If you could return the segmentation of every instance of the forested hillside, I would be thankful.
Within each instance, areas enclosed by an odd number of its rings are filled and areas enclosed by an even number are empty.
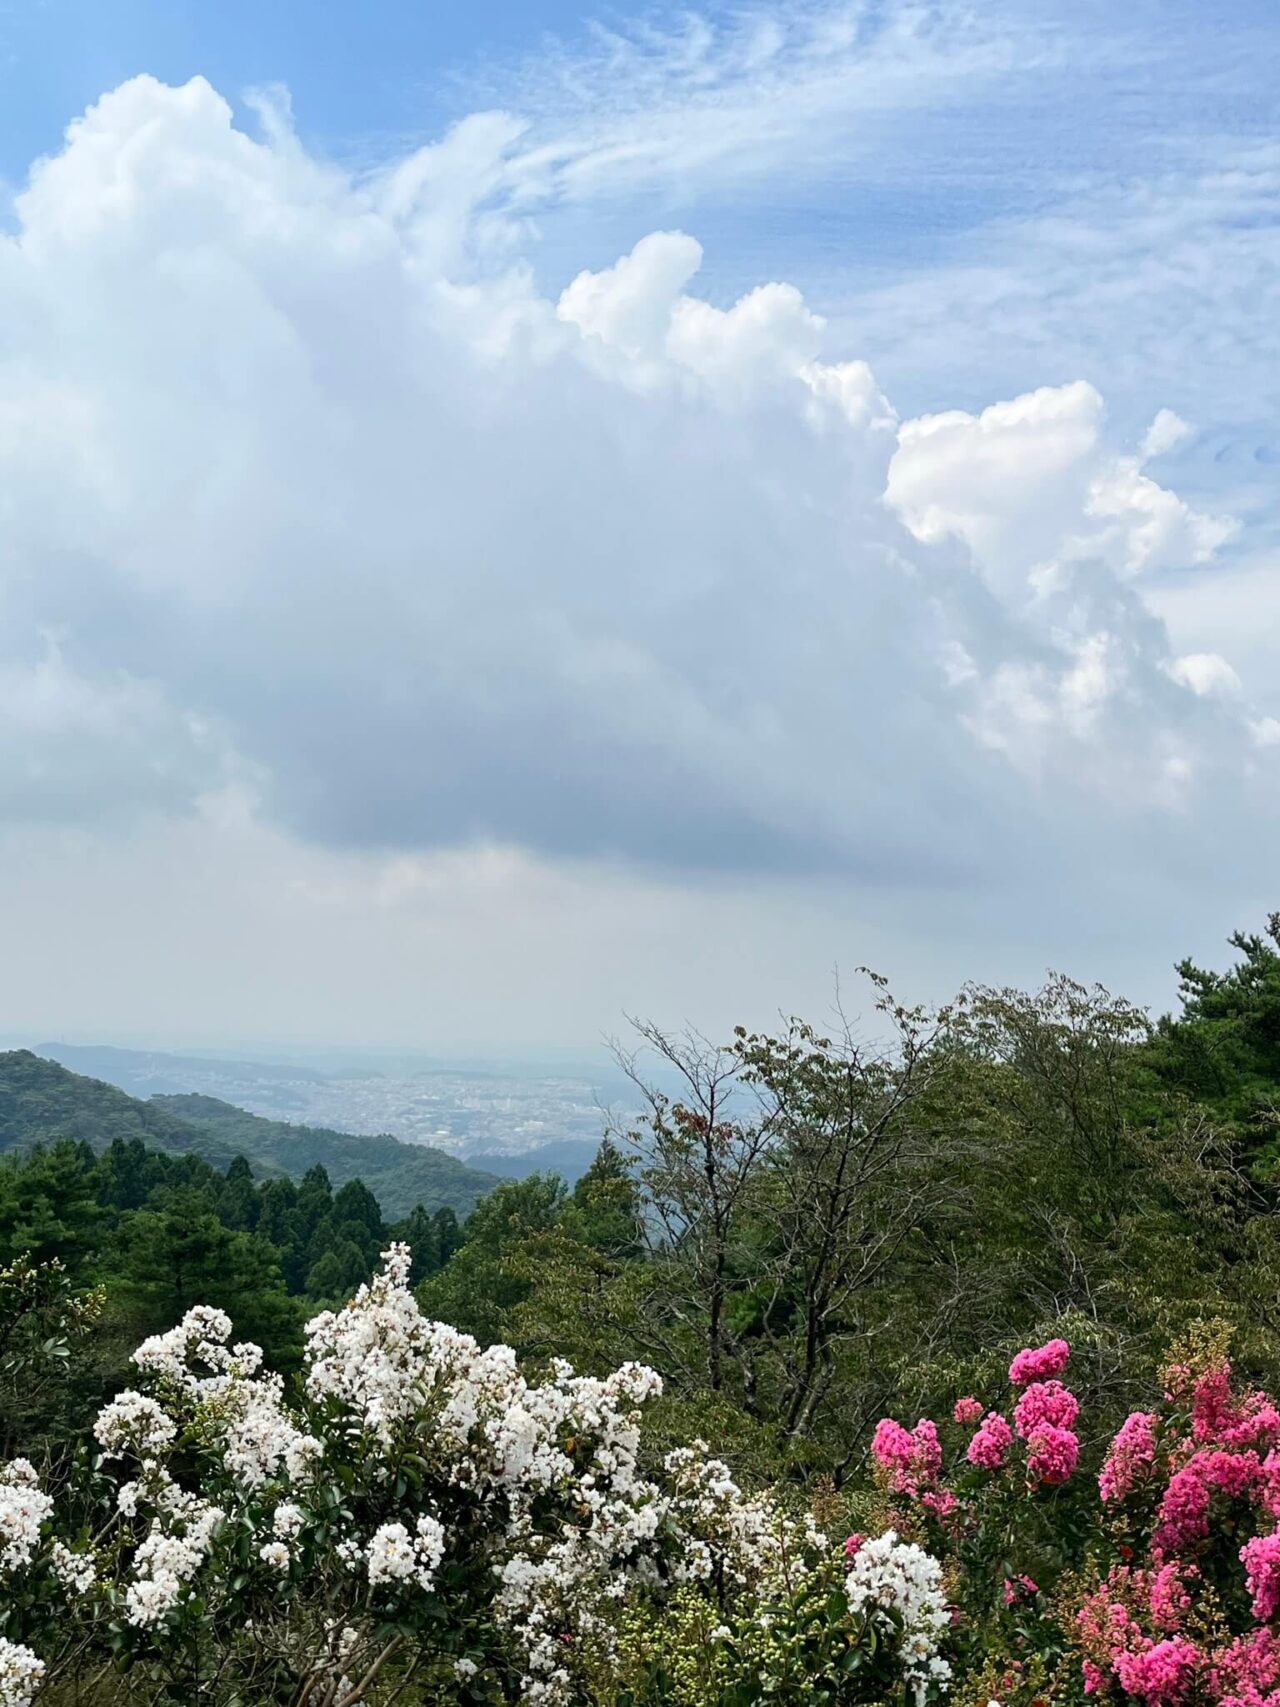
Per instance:
[[[60,1138],[74,1138],[99,1151],[117,1138],[140,1142],[168,1153],[196,1155],[224,1170],[238,1155],[247,1158],[257,1179],[285,1176],[299,1182],[311,1167],[324,1166],[334,1186],[361,1179],[373,1191],[384,1213],[394,1220],[420,1205],[429,1211],[446,1206],[462,1217],[496,1179],[430,1146],[404,1144],[390,1136],[365,1137],[259,1118],[214,1098],[183,1095],[137,1099],[104,1082],[74,1073],[56,1063],[23,1050],[0,1054],[0,1152]]]
[[[195,1154],[220,1166],[227,1166],[238,1152],[235,1145],[225,1144],[212,1133],[189,1124],[154,1102],[143,1102],[102,1081],[84,1077],[25,1049],[0,1054],[0,1151],[27,1147],[36,1143],[61,1138],[77,1139],[99,1150],[116,1139],[137,1140],[165,1152]],[[280,1171],[264,1165],[263,1173]]]
[[[390,1135],[355,1135],[313,1126],[274,1121],[252,1114],[216,1098],[195,1094],[155,1096],[150,1102],[190,1126],[207,1131],[220,1144],[296,1179],[312,1166],[323,1166],[336,1186],[358,1178],[373,1192],[385,1214],[392,1218],[406,1214],[418,1204],[429,1210],[449,1206],[461,1217],[496,1183],[496,1176],[467,1165],[443,1151],[430,1146],[405,1143]]]
[[[204,1158],[149,1149],[138,1139],[116,1137],[98,1154],[83,1140],[64,1139],[0,1157],[0,1268],[26,1259],[39,1263],[56,1260],[77,1292],[102,1287],[105,1307],[92,1353],[77,1360],[72,1385],[78,1390],[121,1377],[123,1349],[145,1334],[162,1330],[197,1302],[228,1310],[241,1332],[257,1340],[285,1368],[296,1363],[301,1349],[301,1325],[309,1306],[340,1302],[369,1274],[392,1237],[410,1246],[415,1280],[446,1263],[461,1239],[458,1219],[448,1206],[387,1221],[369,1188],[354,1179],[335,1189],[322,1166],[309,1168],[298,1185],[283,1176],[257,1183],[242,1155],[221,1172]],[[17,1415],[26,1405],[17,1389],[6,1397]]]

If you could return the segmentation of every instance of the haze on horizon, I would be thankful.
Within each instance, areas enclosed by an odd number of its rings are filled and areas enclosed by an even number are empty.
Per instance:
[[[615,11],[593,22],[554,0],[436,19],[404,0],[272,8],[58,0],[0,20],[5,219],[0,227],[0,902],[5,1036],[171,1048],[404,1049],[431,1055],[590,1051],[632,1013],[715,1032],[796,1011],[824,1021],[865,962],[911,999],[946,999],[965,979],[1036,984],[1050,965],[1165,1008],[1180,955],[1222,964],[1227,934],[1278,907],[1280,508],[1276,497],[1280,161],[1268,7],[1246,0],[1208,31],[1196,0],[965,4],[847,0]]]

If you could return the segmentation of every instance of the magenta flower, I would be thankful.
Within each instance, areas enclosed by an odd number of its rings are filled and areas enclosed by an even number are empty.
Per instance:
[[[1069,1429],[1042,1423],[1028,1438],[1028,1473],[1030,1481],[1056,1484],[1065,1481],[1074,1471],[1078,1462],[1079,1444],[1077,1436]]]
[[[1252,1598],[1254,1617],[1261,1623],[1269,1623],[1280,1610],[1280,1532],[1269,1535],[1255,1537],[1245,1543],[1240,1550],[1239,1556],[1246,1569],[1246,1585]]]
[[[982,1417],[983,1409],[981,1403],[975,1398],[968,1395],[957,1400],[953,1409],[952,1417],[954,1422],[962,1426],[972,1426]]]
[[[1006,1605],[1011,1605],[1021,1598],[1038,1593],[1038,1585],[1027,1575],[1023,1574],[1014,1579],[1005,1578],[1003,1586],[1003,1597]]]
[[[941,1471],[942,1453],[936,1426],[930,1419],[921,1419],[911,1432],[891,1418],[884,1418],[877,1425],[872,1442],[872,1452],[879,1464],[889,1472],[890,1487],[893,1491],[916,1495],[922,1488],[935,1484]]]
[[[1021,1387],[1034,1381],[1045,1380],[1059,1375],[1070,1357],[1069,1343],[1062,1339],[1055,1339],[1038,1348],[1025,1348],[1014,1357],[1009,1369],[1009,1380],[1013,1385]]]
[[[1129,1694],[1161,1707],[1170,1707],[1184,1698],[1192,1687],[1202,1656],[1196,1645],[1185,1637],[1173,1637],[1157,1643],[1144,1652],[1124,1653],[1117,1656],[1115,1670],[1122,1688]]]
[[[1074,1395],[1057,1380],[1031,1383],[1022,1393],[1015,1408],[1015,1428],[1020,1437],[1026,1439],[1038,1428],[1046,1426],[1062,1429],[1071,1429],[1080,1408]]]
[[[1263,1466],[1255,1452],[1234,1453],[1220,1450],[1199,1451],[1169,1479],[1160,1508],[1160,1522],[1152,1538],[1152,1551],[1158,1557],[1180,1550],[1207,1537],[1209,1530],[1208,1518],[1211,1495],[1215,1490],[1233,1498],[1251,1492],[1265,1481]]]
[[[968,1461],[976,1467],[987,1469],[996,1469],[1002,1466],[1013,1437],[1012,1430],[1003,1416],[994,1411],[989,1413],[970,1441],[966,1454]]]
[[[1114,1438],[1098,1477],[1101,1496],[1104,1501],[1123,1500],[1128,1494],[1138,1476],[1146,1474],[1154,1463],[1156,1447],[1154,1430],[1156,1418],[1153,1412],[1132,1412]]]

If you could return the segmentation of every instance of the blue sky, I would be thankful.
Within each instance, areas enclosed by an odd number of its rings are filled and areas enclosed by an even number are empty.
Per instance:
[[[938,996],[966,975],[1028,979],[1052,962],[1162,1000],[1170,963],[1272,907],[1280,721],[1280,323],[1273,309],[1280,234],[1275,6],[1175,0],[769,0],[743,7],[48,2],[0,5],[0,173],[11,194],[0,246],[0,497],[10,544],[0,580],[0,923],[29,972],[9,1029],[204,1042],[445,1043],[575,1043],[628,1008],[708,1023],[823,1005],[834,965],[873,961]],[[153,995],[182,946],[208,973],[180,1018]],[[693,992],[679,967],[695,934],[708,971]],[[363,992],[356,1020],[326,984]]]

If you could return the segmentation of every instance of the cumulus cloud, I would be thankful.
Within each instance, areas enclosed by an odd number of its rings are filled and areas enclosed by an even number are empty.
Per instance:
[[[1144,575],[1208,562],[1230,537],[1231,523],[1196,512],[1146,470],[1183,430],[1162,414],[1137,450],[1111,441],[1101,394],[1084,380],[991,405],[899,422],[866,363],[829,348],[823,319],[785,282],[769,281],[725,307],[697,296],[700,245],[679,231],[645,235],[613,266],[572,276],[556,298],[535,289],[509,181],[528,178],[516,119],[486,114],[372,175],[356,176],[309,158],[277,101],[251,137],[203,80],[174,90],[142,77],[105,96],[34,171],[0,247],[0,496],[9,547],[0,579],[0,703],[19,708],[0,732],[0,778],[39,775],[40,811],[99,812],[85,775],[101,773],[114,801],[180,812],[232,783],[264,819],[315,845],[414,852],[483,843],[684,870],[821,871],[943,882],[1009,858],[1010,825],[1045,842],[1084,835],[1091,805],[1158,837],[1162,816],[1228,793],[1262,798],[1254,713],[1185,648],[1179,665],[1141,590]]]
[[[886,497],[918,539],[931,542],[950,536],[962,538],[1001,590],[1022,584],[1040,564],[1068,559],[1098,559],[1122,575],[1206,563],[1235,532],[1234,520],[1199,514],[1144,473],[1144,463],[1181,442],[1189,429],[1170,411],[1161,410],[1144,436],[1141,455],[1118,455],[1104,438],[1104,400],[1092,383],[1080,381],[994,404],[976,416],[959,410],[906,422],[889,473]]]

